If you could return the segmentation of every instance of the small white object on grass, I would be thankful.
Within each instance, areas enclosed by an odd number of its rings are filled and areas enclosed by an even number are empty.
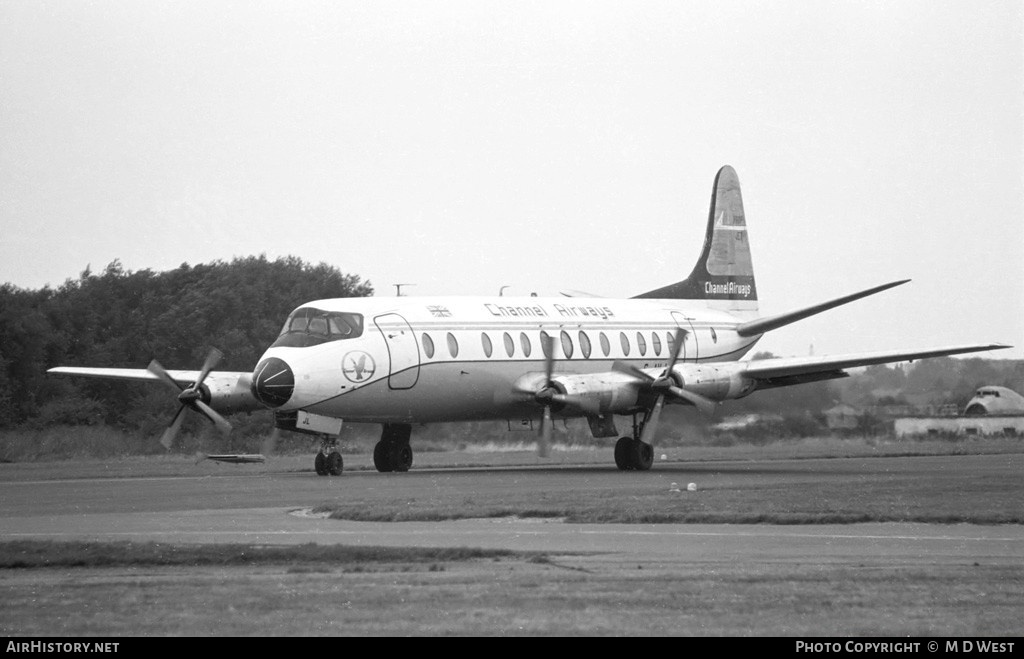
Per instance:
[[[680,490],[677,483],[673,482],[670,484],[670,488],[669,491],[672,492],[680,492]]]
[[[687,486],[687,490],[692,492],[697,490],[696,484],[691,482]]]
[[[662,461],[666,461],[667,459],[667,455],[663,453],[663,454],[660,455],[660,460]]]

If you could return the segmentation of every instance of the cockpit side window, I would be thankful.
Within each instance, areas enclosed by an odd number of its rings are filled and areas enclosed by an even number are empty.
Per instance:
[[[274,343],[273,347],[281,346],[290,347],[305,347],[333,341],[355,338],[361,335],[363,330],[363,317],[359,314],[343,312],[329,312],[309,307],[305,307],[296,310],[289,316],[280,335]]]

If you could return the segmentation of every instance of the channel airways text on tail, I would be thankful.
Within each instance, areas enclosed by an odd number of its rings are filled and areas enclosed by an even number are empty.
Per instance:
[[[413,424],[502,418],[518,425],[539,423],[538,450],[547,455],[554,418],[586,417],[594,437],[618,437],[616,417],[629,417],[632,432],[618,439],[613,456],[621,470],[647,470],[652,466],[654,438],[664,404],[692,405],[700,414],[711,415],[719,403],[766,389],[844,377],[855,367],[1007,348],[1002,344],[974,344],[832,356],[742,360],[764,334],[807,317],[908,282],[889,282],[788,313],[761,317],[739,177],[726,165],[715,176],[703,248],[690,274],[678,282],[626,299],[568,296],[554,298],[464,297],[327,298],[302,304],[288,316],[282,330],[251,373],[214,371],[221,354],[213,349],[201,370],[167,370],[154,360],[147,369],[61,366],[48,371],[55,374],[163,382],[178,397],[179,409],[161,440],[170,450],[187,407],[200,412],[228,433],[230,426],[222,414],[268,408],[274,411],[275,431],[282,429],[319,435],[323,440],[313,463],[319,475],[340,475],[344,464],[336,442],[344,421],[382,425],[382,435],[374,450],[374,464],[381,472],[409,470],[414,457],[410,441]],[[231,461],[231,454],[213,457]]]

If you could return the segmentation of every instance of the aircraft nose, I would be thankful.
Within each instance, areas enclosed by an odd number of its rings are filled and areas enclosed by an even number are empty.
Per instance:
[[[268,407],[275,408],[285,404],[290,398],[294,390],[294,373],[287,363],[277,357],[271,357],[261,361],[256,367],[252,380],[251,390],[253,395],[259,402]]]

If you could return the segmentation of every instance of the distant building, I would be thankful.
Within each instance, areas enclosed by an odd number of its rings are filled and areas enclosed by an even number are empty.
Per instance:
[[[897,436],[935,434],[1024,436],[1024,397],[1005,387],[993,386],[984,386],[979,388],[965,408],[963,416],[951,417],[924,416],[899,418],[895,420],[894,428]]]
[[[971,416],[1001,414],[1018,415],[1024,415],[1024,397],[1017,393],[1005,387],[995,386],[985,386],[978,389],[975,395],[967,404],[964,415]]]
[[[846,404],[840,404],[824,411],[827,427],[831,430],[853,430],[857,428],[861,417],[863,413],[851,406]]]

